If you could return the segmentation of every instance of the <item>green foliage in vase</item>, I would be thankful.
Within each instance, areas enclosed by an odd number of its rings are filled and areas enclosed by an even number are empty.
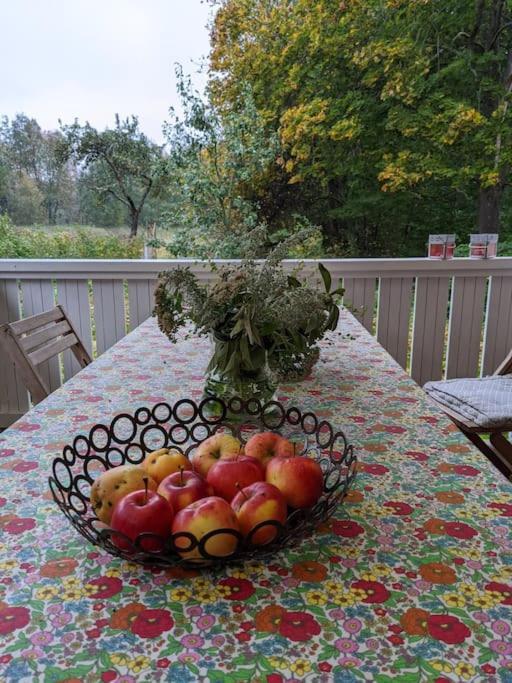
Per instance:
[[[283,364],[311,349],[327,331],[336,327],[339,313],[336,301],[342,290],[331,291],[331,278],[327,270],[320,266],[324,287],[324,292],[307,282],[285,272],[280,262],[290,247],[290,240],[285,240],[264,261],[244,260],[238,265],[217,268],[218,279],[210,285],[200,283],[189,269],[179,269],[161,273],[155,295],[155,309],[160,329],[174,342],[178,331],[188,322],[192,322],[194,334],[213,335],[215,348],[208,370],[235,379],[246,373],[257,373],[270,360],[279,358]]]

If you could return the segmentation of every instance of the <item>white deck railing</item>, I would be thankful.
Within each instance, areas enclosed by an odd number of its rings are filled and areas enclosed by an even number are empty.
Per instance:
[[[478,261],[465,258],[448,261],[433,261],[426,259],[321,259],[336,281],[341,277],[345,288],[344,303],[350,305],[364,325],[419,384],[443,377],[475,376],[491,373],[512,346],[512,257]],[[156,277],[161,270],[187,265],[203,280],[215,278],[207,262],[179,260],[136,261],[130,260],[0,260],[0,324],[38,313],[62,302],[76,326],[86,346],[96,357],[151,315]],[[0,427],[8,424],[29,409],[28,395],[9,361],[0,356]],[[55,358],[44,366],[44,376],[53,391],[79,369],[67,351],[60,364]],[[317,261],[302,261],[305,274],[317,273]],[[300,262],[286,261],[286,268],[296,268]]]

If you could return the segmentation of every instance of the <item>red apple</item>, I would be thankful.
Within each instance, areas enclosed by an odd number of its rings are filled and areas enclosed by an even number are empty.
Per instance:
[[[213,488],[198,474],[191,471],[182,471],[167,476],[159,485],[157,492],[171,503],[175,513],[196,501],[209,496],[213,495]]]
[[[220,460],[211,467],[208,473],[207,478],[208,483],[212,486],[216,495],[221,497],[230,502],[238,492],[240,488],[243,488],[255,482],[264,480],[264,474],[261,463],[254,458],[247,456],[241,456],[234,459],[226,460]]]
[[[259,432],[251,437],[247,442],[244,449],[245,454],[253,457],[259,460],[266,470],[269,461],[274,457],[290,457],[295,455],[295,449],[293,444],[288,440],[279,434],[272,432]]]
[[[240,441],[231,435],[226,433],[216,433],[201,443],[191,457],[191,462],[194,470],[204,477],[206,477],[209,470],[219,459],[231,459],[236,457],[240,454],[241,446]]]
[[[307,508],[315,504],[322,494],[323,488],[323,474],[320,465],[314,460],[308,457],[298,456],[294,457],[281,457],[272,459],[268,464],[266,472],[266,480],[277,487],[284,496],[289,506],[293,508]]]
[[[171,504],[164,498],[152,490],[139,490],[126,495],[115,505],[111,520],[111,528],[122,533],[134,542],[139,534],[148,533],[156,534],[164,538],[170,535],[174,514]],[[162,544],[159,539],[148,538],[141,541],[141,548],[146,551],[156,551],[162,549]],[[112,542],[123,550],[131,550],[131,546],[123,537],[112,534]]]
[[[177,534],[181,532],[191,533],[199,541],[207,534],[215,530],[228,529],[239,531],[238,521],[232,507],[223,499],[216,496],[211,496],[195,502],[178,512],[172,526],[172,533]],[[208,554],[217,557],[222,557],[233,554],[238,544],[238,538],[236,534],[226,533],[219,533],[212,536],[205,544],[205,549]],[[191,551],[186,550],[190,545],[190,540],[185,537],[177,537],[175,541],[176,548],[183,559],[200,563],[199,561],[207,562],[197,546]]]
[[[246,536],[260,523],[270,521],[276,521],[284,525],[287,518],[287,505],[284,497],[277,487],[266,482],[256,482],[240,490],[230,504],[237,516],[241,532]],[[251,537],[251,544],[256,545],[263,545],[272,541],[278,533],[278,527],[269,524],[257,530]]]

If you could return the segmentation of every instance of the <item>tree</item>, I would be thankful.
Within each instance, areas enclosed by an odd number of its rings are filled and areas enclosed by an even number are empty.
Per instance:
[[[85,169],[91,171],[87,177],[91,190],[95,192],[99,198],[110,196],[123,205],[128,212],[130,224],[130,236],[136,236],[144,204],[149,196],[157,194],[161,184],[163,166],[160,162],[162,157],[162,148],[152,142],[140,131],[137,117],[133,116],[122,121],[116,115],[114,128],[98,131],[87,122],[83,127],[76,121],[71,125],[63,127],[66,143],[61,151],[64,159],[72,158]]]
[[[337,2],[330,0],[221,0],[213,23],[210,90],[214,103],[224,115],[235,110],[242,90],[249,83],[257,109],[270,134],[278,133],[283,148],[282,169],[290,189],[279,196],[283,206],[296,206],[312,220],[321,224],[330,245],[348,245],[353,253],[365,255],[419,253],[429,232],[457,231],[463,237],[474,222],[484,232],[495,232],[510,176],[512,123],[509,103],[511,83],[512,16],[506,0],[476,0],[475,4],[459,0],[356,0]]]
[[[15,222],[36,222],[44,219],[37,203],[38,200],[45,211],[48,224],[54,225],[62,211],[69,212],[73,197],[73,169],[60,157],[60,148],[62,144],[62,134],[57,131],[43,131],[35,119],[30,118],[23,114],[18,114],[10,121],[4,116],[0,129],[0,140],[4,167],[6,168],[10,179],[10,193],[6,200],[6,207]]]
[[[165,162],[170,185],[169,192],[172,200],[166,213],[166,224],[174,233],[168,248],[176,256],[200,255],[204,257],[237,257],[252,248],[264,253],[270,249],[273,243],[304,223],[289,215],[286,224],[274,220],[271,225],[260,216],[260,203],[264,200],[260,187],[268,187],[278,167],[280,147],[277,135],[266,132],[263,122],[256,109],[250,90],[244,89],[238,100],[236,110],[227,112],[222,118],[217,110],[192,91],[190,79],[185,78],[178,66],[177,80],[184,113],[183,120],[175,116],[164,127],[170,151]]]
[[[102,179],[97,177],[102,171],[101,167],[92,163],[88,168],[84,168],[77,176],[77,189],[79,209],[79,220],[81,224],[103,227],[120,227],[126,225],[126,207],[109,193],[105,194],[100,194],[94,189],[101,184]]]

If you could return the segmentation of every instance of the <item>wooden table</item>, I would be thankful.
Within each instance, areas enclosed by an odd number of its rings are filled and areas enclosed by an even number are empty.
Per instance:
[[[512,486],[465,440],[369,334],[347,312],[342,315],[339,333],[332,334],[311,377],[299,384],[280,387],[279,400],[312,410],[346,430],[361,462],[355,489],[332,521],[297,549],[281,552],[269,566],[256,563],[215,574],[180,571],[148,571],[113,558],[88,544],[67,522],[48,495],[47,479],[53,457],[76,435],[122,411],[188,396],[200,398],[208,350],[207,341],[183,341],[172,347],[149,319],[0,436],[0,680],[13,681],[240,681],[404,681],[512,681],[512,642],[510,635],[512,596]]]

